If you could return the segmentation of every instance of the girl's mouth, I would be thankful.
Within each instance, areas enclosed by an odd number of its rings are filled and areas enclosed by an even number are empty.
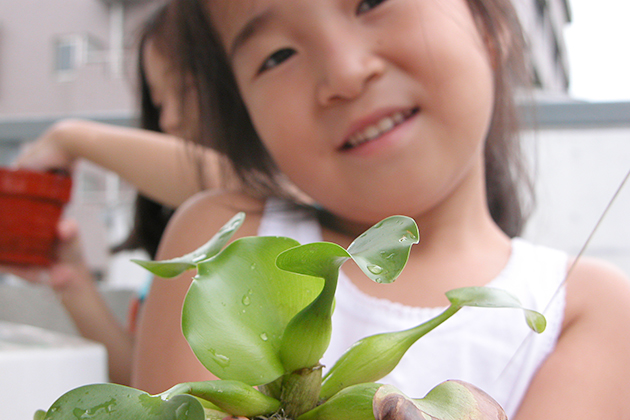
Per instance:
[[[407,120],[418,112],[419,108],[416,107],[405,111],[399,111],[383,118],[378,121],[351,135],[346,143],[342,146],[342,150],[350,149],[375,139],[390,131]]]

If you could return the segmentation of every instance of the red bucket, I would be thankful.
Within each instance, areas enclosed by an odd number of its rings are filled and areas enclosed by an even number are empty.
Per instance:
[[[64,207],[70,200],[72,180],[69,176],[50,172],[38,172],[20,169],[0,168],[0,264],[37,265],[49,265],[53,260],[57,225]]]

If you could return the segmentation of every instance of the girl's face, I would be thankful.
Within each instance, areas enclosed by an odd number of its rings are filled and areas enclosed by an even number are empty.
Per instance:
[[[221,0],[211,0],[209,11],[230,59],[240,91],[259,135],[280,169],[297,185],[317,202],[339,216],[359,223],[370,224],[394,213],[420,217],[452,197],[483,193],[483,145],[491,117],[493,104],[493,73],[486,47],[465,0]]]
[[[144,47],[143,56],[143,64],[152,102],[160,111],[159,126],[163,132],[186,139],[194,139],[198,125],[198,112],[196,107],[197,101],[192,81],[187,79],[168,62],[156,47],[153,41],[149,40]]]

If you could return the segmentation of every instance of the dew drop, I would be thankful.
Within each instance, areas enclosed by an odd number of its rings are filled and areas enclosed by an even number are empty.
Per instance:
[[[382,273],[383,272],[383,268],[377,265],[368,265],[367,268],[371,273],[377,275]]]
[[[260,336],[261,340],[266,341],[268,340],[268,338],[267,334],[263,332],[263,333],[260,334]]]
[[[115,399],[112,399],[108,401],[101,404],[88,409],[83,409],[75,408],[73,411],[73,415],[79,420],[91,419],[96,417],[103,413],[107,414],[113,412],[117,403]]]
[[[245,295],[242,299],[242,304],[245,306],[249,306],[251,302],[250,299],[251,298],[247,295]]]
[[[417,236],[413,233],[407,230],[400,240],[400,242],[409,241],[417,241]]]
[[[252,263],[250,266],[251,271],[252,270],[256,270],[257,266],[256,263]]]
[[[222,367],[228,367],[230,364],[230,358],[226,356],[218,353],[217,354],[215,350],[211,349],[210,352],[212,357],[217,364]]]

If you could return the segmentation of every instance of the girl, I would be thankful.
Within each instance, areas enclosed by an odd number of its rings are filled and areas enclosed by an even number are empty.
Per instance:
[[[630,337],[621,330],[630,322],[630,284],[621,272],[599,261],[580,259],[562,284],[574,260],[561,252],[534,245],[517,237],[524,220],[514,148],[512,88],[521,56],[521,35],[509,0],[181,0],[183,51],[199,85],[201,111],[219,149],[229,156],[244,185],[243,192],[201,193],[181,206],[168,226],[158,252],[159,260],[183,255],[208,240],[237,210],[249,215],[237,235],[286,235],[303,242],[327,240],[345,247],[369,226],[394,213],[413,216],[422,236],[399,280],[388,286],[373,284],[353,264],[344,265],[337,292],[331,345],[322,362],[329,367],[349,345],[365,335],[409,328],[441,312],[447,304],[444,292],[457,287],[490,285],[514,293],[525,306],[546,312],[548,328],[541,336],[530,337],[518,311],[469,310],[461,313],[413,346],[392,374],[383,380],[418,398],[443,380],[455,378],[473,383],[497,399],[512,419],[629,417]],[[174,280],[155,279],[140,318],[132,385],[156,393],[178,382],[211,379],[188,347],[180,331],[181,302],[190,282],[189,273]],[[275,180],[281,172],[317,204],[310,210],[289,203]]]

